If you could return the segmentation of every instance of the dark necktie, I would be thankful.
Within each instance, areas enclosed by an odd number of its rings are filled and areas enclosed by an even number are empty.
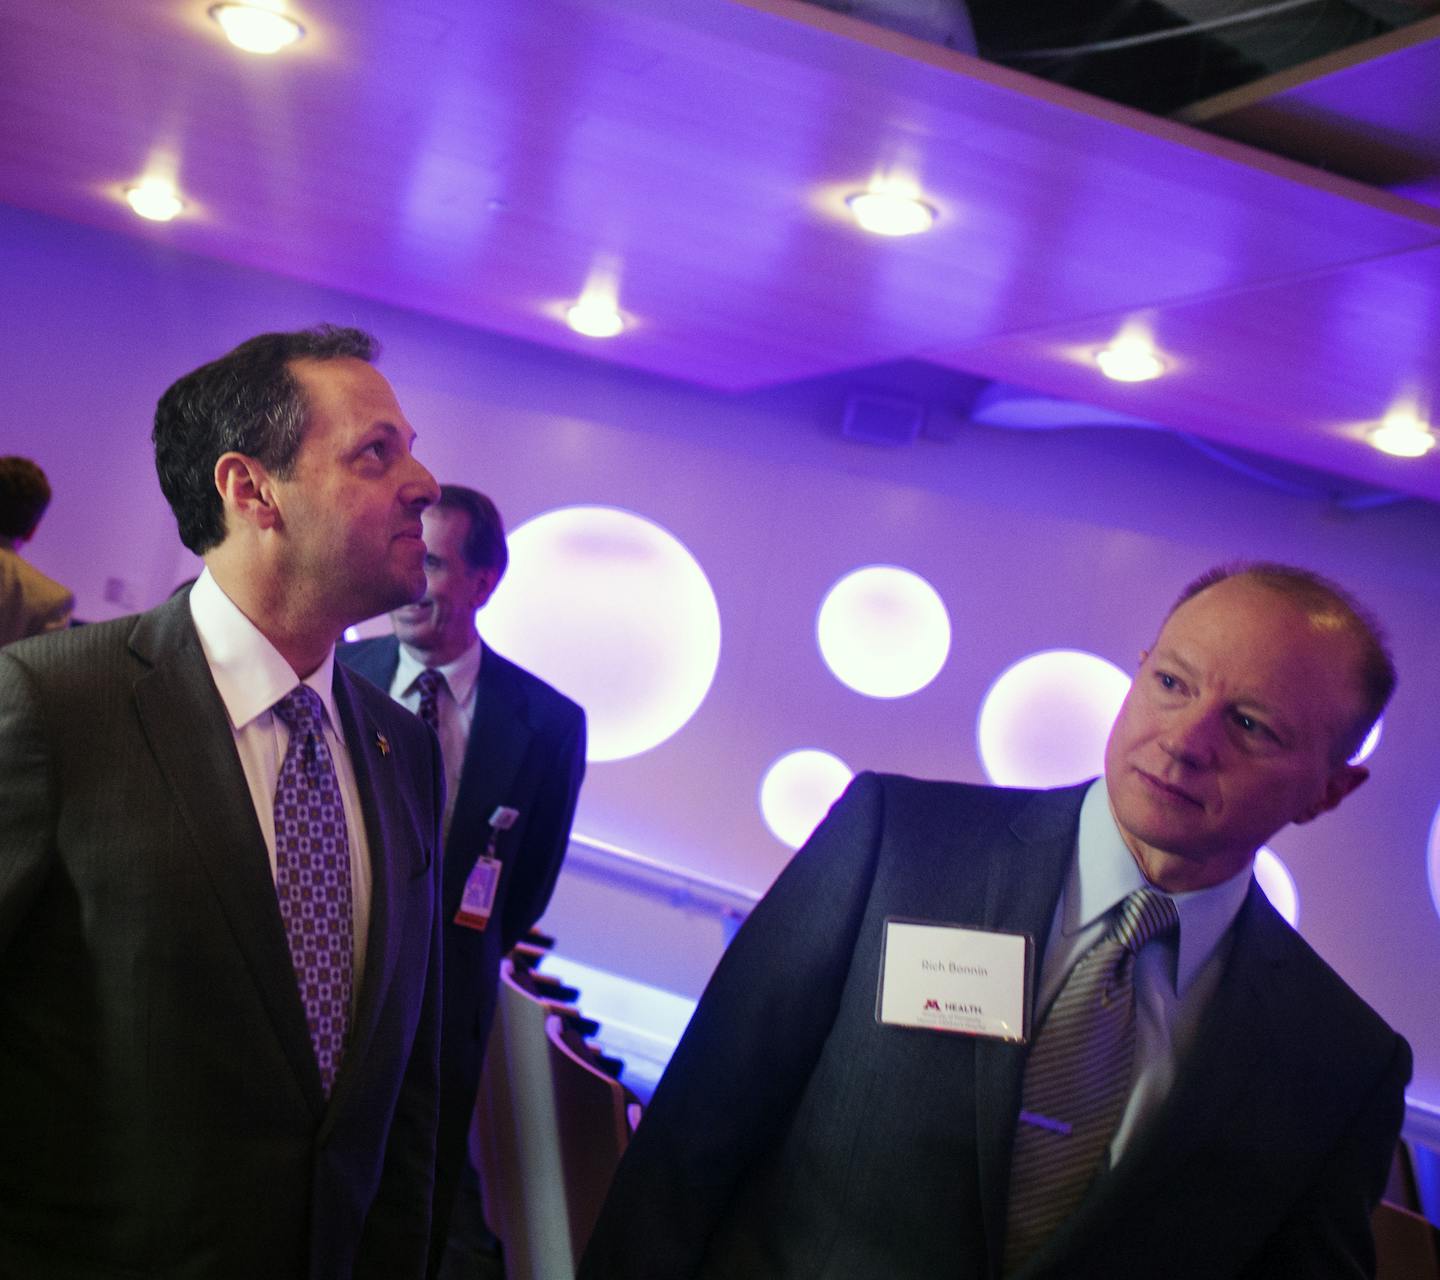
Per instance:
[[[349,1024],[352,981],[352,904],[348,833],[337,775],[322,729],[323,711],[320,696],[302,683],[274,705],[274,711],[289,728],[290,737],[277,782],[275,800],[276,890],[325,1093],[329,1097],[340,1064]]]
[[[420,696],[418,715],[439,736],[439,692],[446,687],[445,677],[438,671],[431,668],[425,668],[416,679],[415,686],[419,690]]]
[[[1143,888],[1127,896],[1105,935],[1076,963],[1050,1009],[1026,1063],[1020,1120],[1013,1149],[1004,1273],[1015,1271],[1078,1206],[1100,1165],[1122,1115],[1132,1084],[1135,1023],[1133,975],[1135,959],[1145,943],[1179,926],[1174,901],[1160,893]]]

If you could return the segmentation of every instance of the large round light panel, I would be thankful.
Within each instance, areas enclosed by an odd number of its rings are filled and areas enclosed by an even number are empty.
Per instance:
[[[1292,927],[1298,927],[1299,909],[1298,890],[1293,877],[1284,863],[1268,846],[1262,846],[1257,853],[1254,865],[1254,876],[1272,905]]]
[[[1006,786],[1048,787],[1077,782],[1103,773],[1105,741],[1130,685],[1130,677],[1114,664],[1091,653],[1075,650],[1048,650],[1025,657],[1002,672],[984,696],[977,725],[978,747],[983,767],[992,782]]]
[[[485,640],[583,705],[588,719],[588,760],[603,761],[631,757],[657,746],[678,731],[699,708],[714,679],[720,652],[720,615],[713,591],[697,560],[673,534],[652,521],[625,510],[595,505],[556,509],[531,519],[509,534],[510,567],[478,622]]]
[[[943,667],[950,648],[951,624],[945,605],[931,583],[912,571],[890,565],[872,565],[851,572],[834,585],[821,604],[817,620],[817,637],[821,654],[833,674],[847,686],[871,697],[890,699],[911,695],[929,684]]]
[[[833,754],[818,749],[801,749],[783,755],[771,765],[762,782],[759,799],[762,815],[771,832],[783,843],[793,849],[801,846],[848,785],[853,775],[848,766]]]

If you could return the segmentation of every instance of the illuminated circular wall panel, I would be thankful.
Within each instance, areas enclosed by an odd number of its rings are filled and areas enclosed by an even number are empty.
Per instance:
[[[1255,878],[1271,903],[1283,918],[1293,927],[1298,927],[1299,907],[1297,885],[1281,858],[1266,846],[1262,846],[1257,853],[1254,865]]]
[[[623,509],[578,505],[547,512],[518,527],[508,536],[510,567],[490,602],[477,617],[485,640],[583,705],[588,718],[588,760],[603,761],[631,757],[654,747],[678,731],[699,708],[714,679],[720,653],[720,616],[714,594],[700,565],[682,543],[660,525]]]
[[[1007,786],[1050,787],[1076,782],[1102,773],[1107,736],[1130,685],[1130,677],[1112,663],[1086,651],[1052,650],[1029,655],[1006,669],[991,686],[983,700],[977,724],[978,747],[983,767],[992,782]]]
[[[1440,913],[1440,808],[1437,809],[1430,833],[1428,855],[1428,865],[1429,881],[1432,903],[1438,916]]]
[[[833,754],[818,749],[801,749],[783,755],[770,766],[761,784],[759,802],[764,821],[776,838],[794,850],[802,845],[849,783],[853,775],[848,766]]]
[[[942,669],[950,649],[951,625],[945,605],[930,583],[914,572],[894,566],[872,565],[854,571],[838,581],[823,600],[817,619],[817,639],[824,662],[841,682],[860,693],[877,698],[897,698],[912,694],[928,685]]]

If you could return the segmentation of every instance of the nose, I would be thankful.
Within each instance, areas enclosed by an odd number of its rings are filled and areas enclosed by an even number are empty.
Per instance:
[[[1220,709],[1198,704],[1189,706],[1177,712],[1159,739],[1160,746],[1176,762],[1190,768],[1206,768],[1214,766],[1223,734]]]
[[[413,454],[409,456],[409,462],[415,473],[410,482],[413,492],[407,504],[419,512],[434,505],[439,501],[440,491],[438,483],[425,466]]]

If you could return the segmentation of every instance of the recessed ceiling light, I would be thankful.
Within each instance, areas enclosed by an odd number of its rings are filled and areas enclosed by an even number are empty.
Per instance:
[[[1101,371],[1109,379],[1124,382],[1141,382],[1156,378],[1164,372],[1165,364],[1148,342],[1137,338],[1122,338],[1096,353],[1095,360]]]
[[[583,298],[566,310],[566,321],[571,329],[585,336],[597,338],[606,338],[618,335],[625,327],[624,319],[614,305],[604,300]]]
[[[921,233],[931,228],[935,220],[935,210],[923,201],[901,192],[890,190],[871,190],[850,195],[845,202],[860,227],[874,234],[897,237]]]
[[[1429,424],[1410,411],[1394,411],[1386,416],[1380,425],[1370,431],[1367,438],[1373,447],[1389,455],[1402,458],[1416,458],[1426,455],[1436,444],[1436,437]]]
[[[231,43],[245,51],[260,54],[272,54],[298,41],[304,33],[304,29],[297,21],[278,11],[257,5],[234,3],[212,5],[208,12],[221,28]]]
[[[185,207],[170,181],[158,178],[146,178],[139,183],[126,188],[124,194],[129,205],[135,213],[145,219],[160,222],[167,222],[175,218]]]

